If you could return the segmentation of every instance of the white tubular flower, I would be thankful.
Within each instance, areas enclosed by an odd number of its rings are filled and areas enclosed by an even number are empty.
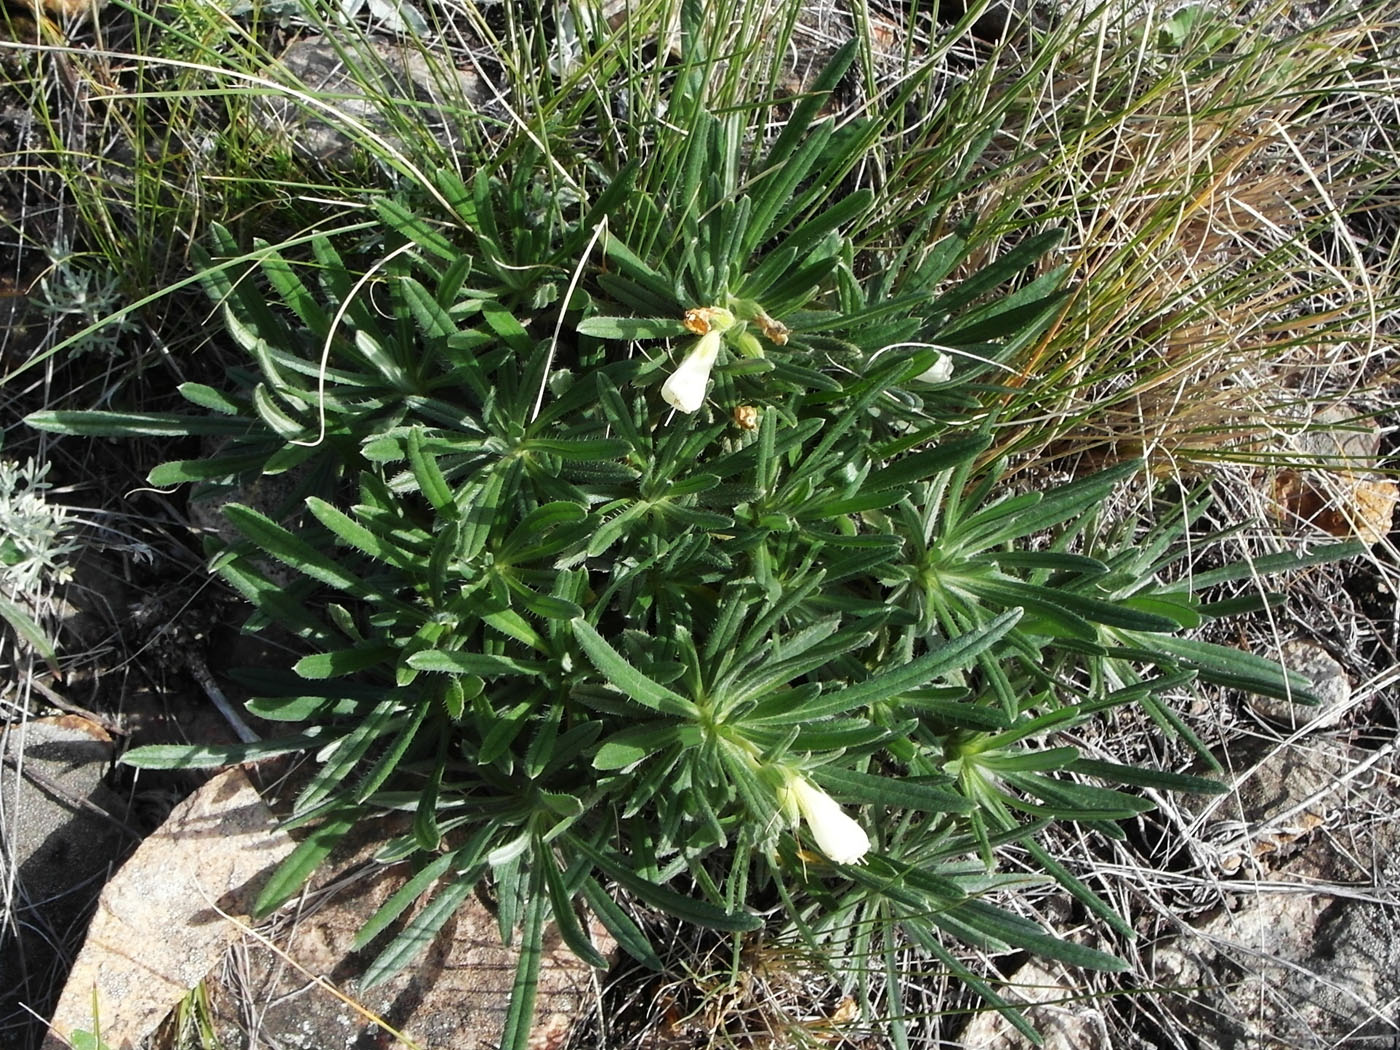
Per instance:
[[[951,378],[953,370],[953,362],[949,355],[940,353],[932,366],[914,378],[918,382],[934,384],[947,382]]]
[[[849,864],[859,862],[870,848],[869,837],[859,823],[845,812],[835,800],[801,776],[795,775],[787,782],[783,807],[790,811],[794,804],[801,818],[805,820],[820,851],[836,864]]]
[[[707,390],[711,371],[716,361],[723,337],[722,331],[712,328],[701,337],[687,354],[680,365],[662,386],[661,395],[666,402],[681,412],[692,413],[698,410],[703,403]]]

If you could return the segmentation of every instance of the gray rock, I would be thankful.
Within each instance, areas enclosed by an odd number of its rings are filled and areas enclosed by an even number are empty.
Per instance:
[[[1391,1046],[1400,1030],[1396,1004],[1400,988],[1400,928],[1390,904],[1332,897],[1300,885],[1295,892],[1263,892],[1236,896],[1233,909],[1223,911],[1153,953],[1150,977],[1157,986],[1176,990],[1167,1003],[1198,1034],[1203,1050],[1330,1050],[1336,1046]]]
[[[387,149],[400,150],[407,127],[424,130],[445,150],[454,150],[463,137],[465,125],[487,109],[494,94],[475,71],[455,69],[443,62],[429,60],[418,50],[377,41],[333,41],[321,35],[296,40],[282,55],[272,78],[290,84],[290,91],[263,99],[257,109],[264,126],[283,133],[297,153],[334,166],[352,161],[367,137],[377,138]]]
[[[1077,990],[1075,983],[1046,967],[1052,964],[1033,961],[1021,967],[998,992],[1011,1003],[1027,1004],[1023,1015],[1041,1036],[1043,1050],[1105,1050],[1113,1046],[1100,1001]],[[960,1037],[961,1045],[969,1050],[1034,1050],[1036,1044],[1017,1029],[999,1012],[989,1009],[973,1017]]]
[[[1366,760],[1365,753],[1327,740],[1313,740],[1234,750],[1228,757],[1225,778],[1232,788],[1228,794],[1183,799],[1183,809],[1201,829],[1201,841],[1215,849],[1220,869],[1231,874],[1248,865],[1265,869],[1278,866],[1276,855],[1287,853],[1290,847],[1329,821],[1348,797],[1342,789],[1346,772]]]
[[[1264,720],[1291,730],[1307,725],[1319,729],[1335,725],[1348,712],[1352,693],[1352,686],[1344,668],[1320,645],[1307,639],[1296,639],[1281,646],[1279,658],[1283,665],[1308,679],[1320,702],[1317,706],[1297,704],[1284,699],[1251,695],[1246,702],[1252,712]]]
[[[1271,867],[1268,882],[1255,888],[1246,883],[1226,892],[1225,905],[1147,952],[1149,978],[1168,1007],[1197,1035],[1201,1050],[1326,1050],[1337,1047],[1393,1046],[1400,1037],[1400,918],[1395,887],[1400,886],[1400,831],[1391,820],[1358,820],[1356,813],[1392,814],[1398,805],[1387,753],[1313,744],[1274,749],[1243,780],[1258,780],[1230,803],[1247,828],[1271,828],[1282,837],[1269,844],[1261,834],[1249,842],[1256,864]]]
[[[114,757],[112,742],[104,730],[82,717],[67,715],[8,726],[0,743],[0,810],[5,862],[17,871],[15,899],[10,903],[14,919],[0,948],[0,1045],[6,1045],[6,1035],[34,1018],[20,1003],[43,1015],[60,988],[69,963],[69,953],[79,941],[91,906],[113,866],[119,861],[129,840],[114,823],[79,805],[84,801],[111,813],[121,813],[121,801],[101,782]]]

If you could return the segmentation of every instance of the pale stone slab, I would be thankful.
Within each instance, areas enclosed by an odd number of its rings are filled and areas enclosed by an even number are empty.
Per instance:
[[[209,971],[243,931],[234,918],[246,917],[262,883],[294,847],[242,771],[236,768],[220,773],[174,810],[161,828],[148,838],[104,888],[85,941],[61,997],[42,1050],[60,1050],[74,1031],[92,1031],[95,993],[102,1041],[115,1050],[136,1046]]]
[[[412,874],[407,865],[397,864],[349,881],[333,871],[321,880],[335,888],[276,931],[273,943],[250,933],[238,953],[248,962],[242,988],[227,993],[258,1004],[259,1030],[287,1050],[325,1050],[330,1047],[379,1046],[394,1050],[490,1050],[499,1044],[518,957],[516,949],[502,944],[495,916],[476,898],[465,899],[438,935],[399,974],[365,989],[358,977],[391,934],[359,953],[352,952],[352,941],[366,921]],[[544,932],[537,1003],[529,1041],[530,1050],[559,1050],[566,1045],[572,1026],[596,998],[596,972],[570,952],[551,923]],[[593,920],[589,934],[602,955],[612,955],[617,946],[606,930]],[[354,869],[372,849],[347,859],[340,872]],[[313,890],[307,902],[322,895]]]

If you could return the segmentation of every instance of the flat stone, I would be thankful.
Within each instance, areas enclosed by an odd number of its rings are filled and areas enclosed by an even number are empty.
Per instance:
[[[1084,996],[1073,982],[1047,968],[1051,964],[1032,961],[1019,968],[1006,984],[998,987],[998,993],[1010,1003],[1024,1006],[1024,1017],[1041,1037],[1043,1050],[1105,1050],[1113,1046],[1105,1017],[1094,998]],[[1035,1050],[1036,1044],[999,1012],[990,1008],[972,1018],[961,1036],[961,1045],[971,1050]]]
[[[228,946],[240,937],[257,891],[275,867],[294,848],[240,768],[219,774],[174,809],[160,828],[149,836],[105,888],[85,940],[57,1006],[43,1050],[63,1050],[75,1031],[92,1029],[94,1002],[102,1025],[101,1040],[112,1047],[133,1046],[151,1032],[220,959]]]
[[[1214,845],[1222,871],[1233,873],[1250,863],[1266,870],[1279,865],[1276,856],[1332,820],[1349,801],[1342,775],[1365,759],[1365,753],[1328,740],[1312,739],[1259,748],[1241,749],[1231,754],[1227,773],[1220,777],[1232,786],[1229,794],[1214,796],[1182,796],[1183,811],[1193,811],[1203,827],[1202,840]]]
[[[1300,884],[1293,892],[1263,892],[1237,895],[1232,905],[1152,952],[1149,979],[1160,987],[1180,990],[1164,999],[1199,1039],[1202,1050],[1329,1050],[1336,1047],[1392,1045],[1400,1026],[1396,995],[1400,992],[1400,927],[1391,904],[1336,897]]]
[[[1395,887],[1400,886],[1400,829],[1390,817],[1400,803],[1392,755],[1333,745],[1293,745],[1266,755],[1246,779],[1259,782],[1232,801],[1240,817],[1257,822],[1293,813],[1291,820],[1330,826],[1292,850],[1279,849],[1266,858],[1274,865],[1264,886],[1225,884],[1224,905],[1143,951],[1152,994],[1189,1028],[1200,1050],[1328,1050],[1339,1047],[1391,1046],[1400,1030],[1400,918]],[[1331,826],[1336,812],[1350,815]]]
[[[245,964],[239,990],[225,988],[217,997],[221,1004],[219,1022],[236,1035],[239,995],[258,1005],[261,1029],[287,1049],[449,1047],[455,1050],[488,1050],[499,1043],[519,952],[501,942],[496,918],[477,898],[468,896],[432,941],[396,975],[366,989],[359,977],[392,936],[387,933],[360,953],[351,948],[361,927],[412,874],[407,864],[376,867],[360,878],[346,877],[376,849],[378,838],[368,838],[366,847],[317,879],[323,890],[311,890],[301,911],[279,922],[270,939],[249,935],[235,953]],[[594,971],[570,952],[551,925],[545,932],[531,1048],[554,1050],[564,1046],[574,1021],[594,995]],[[602,955],[610,955],[617,947],[605,930],[594,922],[589,932]],[[418,914],[422,901],[408,915]]]

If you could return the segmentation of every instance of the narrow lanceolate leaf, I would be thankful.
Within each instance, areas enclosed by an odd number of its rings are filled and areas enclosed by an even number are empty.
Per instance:
[[[978,900],[968,900],[956,906],[950,913],[972,928],[1004,943],[1079,967],[1109,972],[1122,972],[1128,968],[1124,961],[1114,956],[1055,937],[1033,923]],[[931,916],[935,922],[939,921],[937,916]]]
[[[1080,758],[1067,767],[1072,770],[1125,784],[1152,789],[1189,792],[1200,794],[1223,794],[1231,790],[1227,784],[1201,776],[1172,772],[1085,758]]]
[[[279,867],[260,893],[254,905],[253,914],[258,917],[266,916],[295,894],[331,851],[356,823],[358,814],[353,813],[335,816],[318,825]]]
[[[620,947],[635,959],[651,970],[660,972],[663,968],[659,958],[645,935],[605,889],[590,875],[584,879],[582,891],[590,907],[601,923],[613,936]]]
[[[251,508],[237,503],[229,503],[224,508],[225,514],[240,532],[262,550],[307,576],[337,588],[362,597],[370,596],[372,591],[365,582],[330,558],[266,516]]]
[[[891,700],[953,671],[965,668],[1012,629],[1021,617],[1021,609],[1009,609],[979,630],[966,633],[946,643],[936,650],[899,667],[843,688],[833,688],[795,712],[787,711],[767,717],[762,706],[754,712],[753,720],[757,722],[781,723],[811,720],[840,714],[868,705]]]
[[[409,722],[400,732],[393,744],[379,757],[364,779],[356,788],[355,797],[357,802],[363,802],[375,793],[394,771],[416,736],[432,705],[427,701],[420,701],[417,705],[412,717]]]
[[[367,968],[360,985],[367,988],[385,980],[397,973],[424,951],[474,888],[476,880],[463,878],[453,882],[440,890],[430,903],[419,913]]]
[[[499,1050],[525,1050],[529,1047],[542,953],[542,936],[547,912],[546,905],[547,898],[540,884],[540,876],[532,872],[531,884],[527,899],[519,944],[516,972],[508,1002],[506,1017]]]
[[[169,487],[187,483],[231,477],[249,472],[261,473],[268,462],[269,455],[255,453],[241,456],[224,456],[207,459],[177,460],[160,464],[151,470],[147,477],[149,484],[159,487]]]
[[[430,888],[433,883],[458,859],[457,853],[444,853],[423,868],[390,897],[361,928],[352,942],[353,950],[360,951],[397,919],[400,914]]]
[[[1273,661],[1249,652],[1195,639],[1167,636],[1144,640],[1144,648],[1150,647],[1160,650],[1161,654],[1181,661],[1198,671],[1202,679],[1251,691],[1261,695],[1314,704],[1319,702],[1309,680],[1296,672],[1289,671]]]
[[[198,406],[223,415],[237,415],[244,406],[232,397],[207,385],[187,381],[177,388],[182,397]]]
[[[594,627],[581,618],[570,621],[574,636],[591,661],[610,683],[632,699],[651,709],[682,717],[693,717],[698,713],[695,705],[689,700],[655,682],[627,663],[597,631]]]
[[[145,436],[158,437],[204,435],[239,435],[249,432],[250,420],[220,415],[190,416],[174,414],[95,411],[39,411],[25,417],[26,424],[39,430],[91,437],[130,437]]]
[[[458,331],[458,326],[447,309],[416,280],[408,275],[399,280],[400,292],[421,331],[430,338],[445,339]]]
[[[568,836],[569,843],[592,860],[597,867],[621,886],[645,902],[682,920],[713,929],[738,932],[756,929],[762,925],[761,916],[748,912],[727,912],[710,903],[683,895],[639,875],[620,858],[602,852],[579,838]]]
[[[412,554],[381,538],[324,500],[313,496],[306,499],[306,507],[322,524],[339,538],[375,559],[404,568],[412,567],[417,562]]]
[[[1018,606],[1041,614],[1068,620],[1076,619],[1134,631],[1171,633],[1181,629],[1177,621],[1150,611],[1060,588],[1043,587],[1010,578],[985,575],[958,580],[959,587],[988,601],[1006,606]]]
[[[688,330],[679,318],[635,318],[598,316],[586,319],[578,325],[577,331],[581,334],[597,338],[621,340],[662,338],[685,336]]]
[[[534,676],[542,674],[545,669],[545,664],[480,653],[462,651],[427,650],[411,654],[406,661],[409,666],[418,670],[458,674],[469,674],[487,677],[514,676]]]
[[[549,895],[553,917],[562,938],[574,954],[589,965],[605,971],[608,967],[606,959],[599,953],[581,924],[576,913],[562,874],[557,868],[546,847],[541,842],[536,849],[536,855],[540,858]]]
[[[407,453],[414,476],[423,495],[439,513],[450,518],[456,517],[457,511],[452,492],[445,480],[434,456],[424,451],[422,428],[414,427],[407,432]]]
[[[325,679],[351,674],[379,664],[391,665],[397,654],[396,648],[392,646],[362,646],[353,648],[309,655],[300,659],[294,667],[297,674],[306,679]]]
[[[129,750],[121,758],[122,764],[138,768],[155,769],[206,768],[245,763],[318,746],[324,741],[313,732],[301,735],[243,744],[197,746],[193,745],[150,745]]]
[[[532,437],[521,443],[521,450],[533,453],[544,452],[569,461],[594,461],[618,459],[628,454],[631,447],[627,441],[614,438],[554,438]]]
[[[811,777],[840,800],[933,812],[969,812],[973,804],[961,795],[944,787],[892,777],[884,777],[836,767],[819,767],[811,771]]]
[[[294,804],[294,813],[300,815],[308,813],[340,788],[359,763],[380,738],[391,730],[399,714],[399,706],[394,700],[385,700],[377,705],[348,733],[323,753],[324,763],[303,790]]]

